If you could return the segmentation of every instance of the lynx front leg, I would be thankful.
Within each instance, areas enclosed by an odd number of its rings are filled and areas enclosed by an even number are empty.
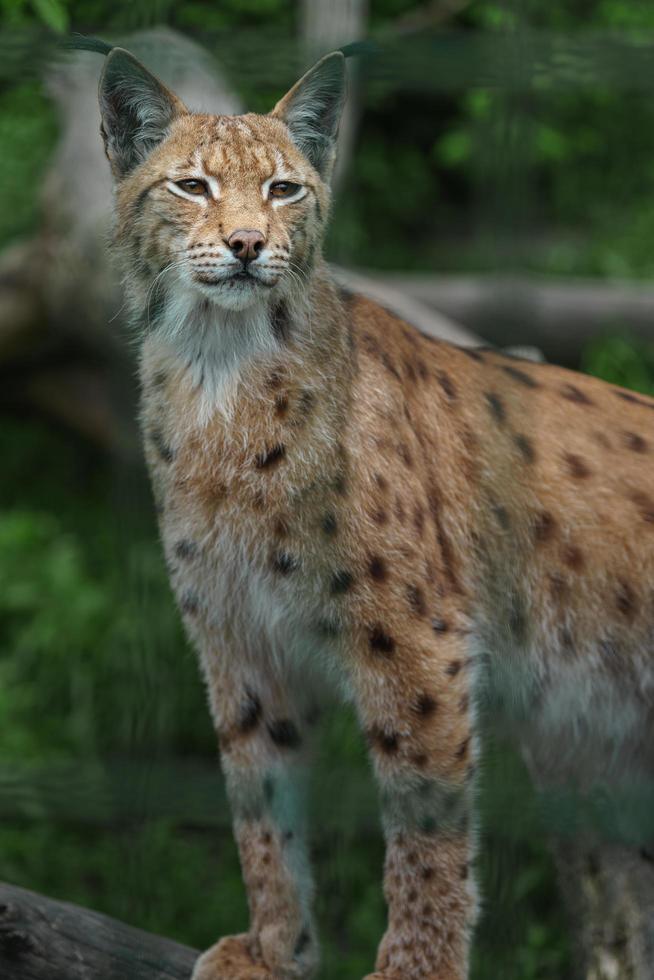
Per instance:
[[[384,887],[388,908],[388,927],[378,952],[376,971],[368,980],[460,980],[468,976],[469,943],[476,910],[476,894],[471,865],[473,753],[474,742],[469,693],[471,667],[462,639],[440,639],[438,654],[432,661],[425,650],[402,664],[369,660],[367,669],[359,673],[357,696],[380,786],[387,850]],[[401,651],[392,650],[394,661]]]
[[[291,707],[285,690],[275,678],[257,671],[239,672],[237,676],[214,675],[208,670],[213,715],[219,735],[222,764],[233,814],[233,821],[250,911],[249,933],[221,940],[198,960],[192,980],[287,980],[311,977],[317,964],[317,949],[311,915],[312,886],[305,849],[302,811],[305,725],[297,710]]]

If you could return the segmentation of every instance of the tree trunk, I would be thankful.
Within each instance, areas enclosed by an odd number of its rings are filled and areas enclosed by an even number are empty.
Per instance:
[[[389,285],[484,337],[488,342],[501,346],[527,343],[542,349],[548,361],[575,365],[585,344],[599,337],[626,332],[651,342],[654,331],[654,290],[651,286],[627,281],[606,282],[580,279],[550,280],[527,276],[507,276],[407,275],[388,273],[383,275],[383,282]]]
[[[99,913],[71,904],[54,900],[11,885],[0,883],[0,976],[9,980],[189,980],[198,953],[189,947],[126,925]]]
[[[303,0],[301,26],[303,46],[308,62],[345,44],[359,40],[365,36],[368,10],[368,0]],[[338,157],[334,180],[336,188],[350,161],[359,120],[361,107],[358,89],[356,60],[349,62],[349,75],[348,98],[344,109],[339,132]]]

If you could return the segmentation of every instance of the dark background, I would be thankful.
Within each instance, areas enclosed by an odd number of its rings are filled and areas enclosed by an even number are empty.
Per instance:
[[[208,712],[193,653],[183,638],[161,560],[147,484],[139,459],[118,451],[42,400],[22,396],[11,383],[16,363],[0,343],[0,688],[0,878],[90,907],[201,948],[245,925],[245,904]],[[645,288],[654,271],[654,5],[644,0],[523,0],[426,3],[370,0],[365,32],[379,43],[379,52],[359,61],[358,120],[352,153],[337,192],[328,256],[342,265],[383,271],[531,277],[541,283],[586,277],[599,286],[638,279]],[[122,2],[102,0],[0,0],[3,34],[0,85],[0,250],[30,236],[47,218],[40,203],[40,183],[57,140],[58,120],[39,78],[55,37],[73,30],[105,37],[165,22],[207,46],[248,108],[267,110],[306,65],[300,4],[269,0]],[[568,975],[570,942],[546,842],[547,821],[516,756],[505,746],[491,742],[483,768],[480,872],[486,901],[476,944],[474,980],[562,980]],[[350,714],[335,710],[326,720],[312,807],[325,978],[357,978],[369,971],[385,919],[380,886],[382,854],[374,789]],[[654,395],[654,335],[616,314],[592,337],[569,345],[568,364]],[[29,378],[29,360],[22,354],[20,377]],[[535,341],[526,319],[522,343]]]

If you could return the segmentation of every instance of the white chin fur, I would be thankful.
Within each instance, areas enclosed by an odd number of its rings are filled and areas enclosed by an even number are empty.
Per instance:
[[[154,329],[154,336],[171,348],[189,372],[200,394],[200,412],[207,420],[215,410],[229,416],[242,370],[247,363],[279,352],[279,345],[270,324],[268,300],[271,291],[262,286],[215,287],[195,285],[191,288],[177,288],[170,298]]]
[[[230,311],[239,311],[248,309],[263,302],[267,291],[266,287],[255,280],[242,282],[236,282],[229,280],[212,285],[194,281],[194,287],[204,298],[209,300],[218,307]]]

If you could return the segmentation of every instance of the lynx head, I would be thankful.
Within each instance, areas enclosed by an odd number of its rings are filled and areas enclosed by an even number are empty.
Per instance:
[[[186,307],[230,311],[245,311],[279,302],[301,288],[318,254],[329,204],[329,180],[334,161],[336,136],[345,90],[344,58],[340,51],[326,56],[302,77],[267,115],[218,116],[194,113],[126,51],[115,47],[108,56],[100,82],[101,130],[116,186],[116,238],[124,259],[133,304],[144,313],[156,287],[166,298],[183,296]]]

